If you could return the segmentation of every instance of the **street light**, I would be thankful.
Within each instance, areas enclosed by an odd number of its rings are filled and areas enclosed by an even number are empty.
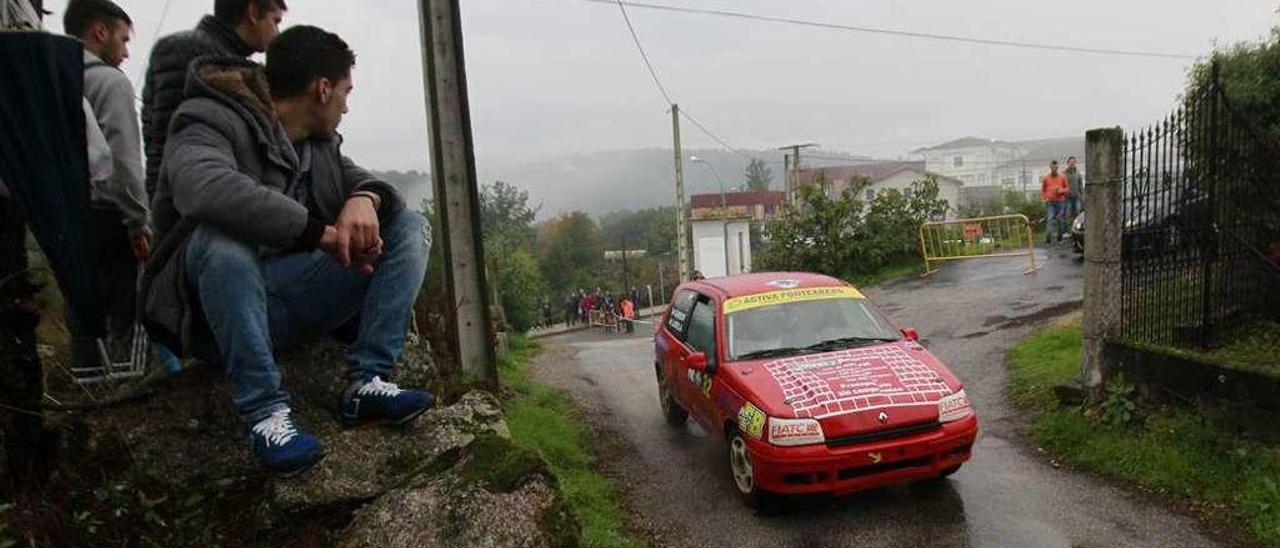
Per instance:
[[[690,157],[690,161],[694,163],[700,163],[710,168],[718,181],[720,188],[721,200],[722,242],[724,254],[725,270],[725,276],[730,275],[729,244],[727,229],[727,221],[726,217],[728,213],[726,195],[724,182],[714,165],[694,155]],[[739,259],[741,263],[741,256]]]

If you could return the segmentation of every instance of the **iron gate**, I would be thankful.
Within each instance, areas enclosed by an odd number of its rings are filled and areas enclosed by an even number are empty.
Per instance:
[[[1128,342],[1204,346],[1211,344],[1217,330],[1234,319],[1256,314],[1275,317],[1280,310],[1280,271],[1273,254],[1280,250],[1280,166],[1275,139],[1254,130],[1247,121],[1233,113],[1220,83],[1216,64],[1209,85],[1183,100],[1183,104],[1162,121],[1126,137],[1123,149],[1122,216],[1122,335]]]

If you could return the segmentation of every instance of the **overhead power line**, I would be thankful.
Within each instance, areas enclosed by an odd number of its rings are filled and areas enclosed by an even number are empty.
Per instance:
[[[634,43],[642,58],[647,69],[659,91],[668,106],[674,103],[666,89],[661,82],[656,71],[646,53],[636,31],[629,18],[624,2],[620,0],[617,3]]]
[[[736,18],[740,19],[787,24],[836,30],[955,42],[1005,47],[1077,53],[1185,60],[1197,59],[1195,55],[1162,52],[1085,47],[1057,44],[1026,42],[1011,40],[978,38],[907,30],[860,26],[776,16],[770,16],[723,10],[683,7],[622,0],[577,0],[582,2],[603,3],[623,5],[645,9]]]
[[[740,156],[749,160],[753,160],[758,158],[749,155],[740,151],[712,132],[685,110],[681,109],[680,114],[694,125],[702,132],[722,146],[728,151]]]
[[[672,105],[676,103],[672,98],[666,88],[662,83],[642,44],[626,10],[626,3],[620,0],[615,1],[611,0],[607,3],[616,3],[620,10],[634,43],[644,62],[652,79],[667,105]],[[703,133],[722,146],[727,150],[748,159],[756,159],[753,157],[745,154],[708,129],[706,126],[690,115],[686,109],[682,109],[678,112],[693,124]]]

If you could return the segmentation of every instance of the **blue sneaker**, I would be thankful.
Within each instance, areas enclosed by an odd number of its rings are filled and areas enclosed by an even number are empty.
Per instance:
[[[434,397],[430,392],[423,390],[403,390],[393,383],[385,382],[379,376],[367,375],[362,379],[352,382],[342,395],[340,403],[340,420],[347,425],[388,424],[402,424],[412,420],[430,408],[434,401]]]
[[[290,410],[285,408],[256,423],[250,428],[249,437],[252,452],[264,466],[285,476],[290,476],[304,471],[320,461],[323,455],[319,441],[314,437],[298,429],[289,416]]]

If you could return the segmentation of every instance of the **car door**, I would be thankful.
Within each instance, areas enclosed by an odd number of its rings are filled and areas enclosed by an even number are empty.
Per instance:
[[[656,339],[658,343],[656,358],[664,371],[664,377],[668,379],[672,393],[686,410],[691,404],[685,400],[685,394],[683,390],[685,374],[681,367],[681,360],[686,353],[684,349],[684,339],[690,313],[698,295],[694,290],[681,290],[676,292],[668,312],[664,319],[661,336]]]
[[[716,333],[716,302],[708,296],[699,294],[696,299],[688,316],[684,344],[681,349],[681,358],[677,365],[683,401],[688,402],[686,409],[705,428],[714,423],[712,390],[715,377],[714,373],[719,364],[718,349]],[[691,355],[698,352],[706,353],[708,367],[703,371],[691,369],[686,365],[686,359]]]

